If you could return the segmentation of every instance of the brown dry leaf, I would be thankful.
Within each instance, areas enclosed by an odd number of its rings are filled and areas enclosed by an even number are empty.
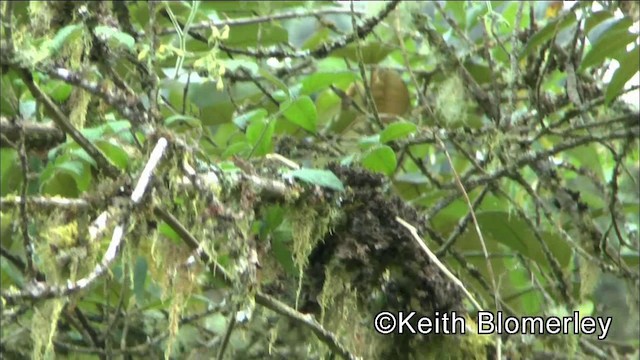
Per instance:
[[[399,73],[393,70],[387,69],[377,69],[371,73],[370,83],[372,95],[379,113],[398,116],[405,114],[408,110],[410,105],[410,96],[407,86],[402,79]]]

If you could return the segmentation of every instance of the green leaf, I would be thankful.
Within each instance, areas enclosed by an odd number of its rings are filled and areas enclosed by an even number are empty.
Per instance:
[[[98,126],[100,127],[86,128],[82,129],[81,132],[89,141],[94,141],[99,139],[103,137],[104,135],[104,130],[105,130],[104,126]],[[73,140],[68,140],[71,141]]]
[[[578,167],[585,167],[589,169],[600,179],[604,179],[603,167],[601,163],[599,154],[594,146],[583,145],[572,149],[567,150],[566,153],[569,157],[578,161]]]
[[[12,192],[17,189],[23,178],[20,170],[20,166],[18,163],[18,157],[17,152],[13,149],[4,148],[0,150],[0,195],[4,196]]]
[[[485,84],[490,82],[493,72],[488,66],[479,64],[472,61],[466,61],[464,66],[478,84]]]
[[[270,121],[263,118],[255,118],[247,128],[246,137],[253,150],[252,155],[257,156],[262,156],[272,151],[273,144],[272,140],[275,127],[275,121]]]
[[[288,43],[288,34],[287,30],[280,26],[275,24],[271,24],[267,25],[263,24],[251,24],[232,28],[229,33],[229,38],[225,41],[225,45],[232,46],[255,46],[259,44],[263,46]]]
[[[285,209],[280,206],[274,205],[267,208],[264,215],[262,224],[261,235],[265,235],[274,231],[281,225],[285,217]]]
[[[426,176],[419,172],[413,172],[409,173],[403,173],[398,175],[393,179],[397,182],[401,182],[414,185],[425,185],[430,183],[430,180]]]
[[[206,329],[216,334],[224,334],[227,327],[227,318],[221,313],[214,313],[214,314],[205,318],[204,325]]]
[[[303,169],[294,170],[288,173],[288,175],[305,182],[317,185],[338,191],[345,191],[344,186],[338,177],[334,173],[329,170],[303,168]]]
[[[545,25],[542,29],[532,36],[525,46],[519,57],[521,59],[533,52],[538,47],[550,40],[563,29],[574,24],[577,20],[575,14],[572,12],[555,20]]]
[[[585,21],[584,33],[589,34],[592,29],[606,20],[613,18],[614,14],[611,11],[605,10],[594,12],[589,15]],[[592,41],[595,39],[589,39]]]
[[[291,96],[289,88],[285,83],[276,77],[270,72],[264,68],[260,68],[259,73],[262,76],[268,81],[284,92],[286,94],[288,99]]]
[[[590,43],[594,44],[600,40],[604,36],[611,33],[615,33],[620,31],[627,30],[633,25],[633,21],[629,17],[625,17],[621,18],[612,17],[600,22],[596,25],[587,33],[587,30],[585,28],[585,32]]]
[[[88,189],[91,181],[91,174],[89,164],[78,160],[72,160],[66,161],[56,165],[55,169],[60,172],[64,172],[72,176],[75,180],[79,191],[82,192]]]
[[[94,30],[96,36],[106,39],[107,41],[115,43],[126,48],[131,51],[133,51],[135,46],[135,39],[130,35],[117,29],[118,28],[107,26],[97,26]]]
[[[44,87],[43,85],[43,90],[54,100],[59,103],[66,101],[69,97],[73,88],[72,86],[64,82],[57,80],[48,81]]]
[[[297,47],[304,50],[313,50],[317,48],[327,42],[331,40],[331,35],[334,34],[333,31],[328,28],[323,27],[312,32],[312,36],[303,38],[300,36],[296,36],[298,34],[294,34],[296,37],[292,39],[291,29],[289,29],[289,36],[292,40],[292,44]],[[311,21],[306,20],[302,20],[303,23],[311,23]],[[316,24],[311,24],[311,26],[316,26]]]
[[[346,88],[351,83],[356,80],[357,76],[355,72],[351,71],[336,71],[334,72],[322,72],[309,75],[302,80],[302,94],[308,95],[325,89],[333,85],[340,88]]]
[[[228,158],[235,155],[239,155],[248,154],[251,150],[252,148],[250,144],[246,141],[239,141],[229,145],[224,151],[221,156],[223,158]]]
[[[381,146],[368,153],[362,160],[362,165],[366,168],[370,170],[375,172],[379,172],[383,173],[387,175],[391,175],[395,170],[397,165],[397,161],[396,156],[394,152],[390,147],[385,145],[386,146]]]
[[[639,37],[637,35],[629,32],[628,29],[619,29],[616,31],[604,33],[592,46],[591,49],[587,52],[582,61],[580,67],[580,72],[592,66],[600,64],[605,58],[616,58],[621,53],[626,53],[626,45],[633,42]]]
[[[122,170],[126,170],[129,164],[129,154],[123,149],[121,145],[115,144],[108,140],[98,140],[95,144],[114,165],[118,168]]]
[[[140,305],[144,304],[145,298],[145,284],[148,270],[148,266],[146,258],[142,256],[138,256],[135,264],[133,276],[133,289],[136,301],[136,303]]]
[[[62,47],[65,43],[70,42],[78,38],[82,32],[83,26],[79,24],[75,24],[73,25],[68,25],[64,27],[59,30],[51,41],[47,44],[49,48],[49,53],[53,54],[57,53]]]
[[[52,175],[48,180],[42,183],[41,188],[41,193],[49,195],[55,195],[73,198],[77,197],[79,193],[77,184],[73,176],[67,173],[63,172],[57,172]]]
[[[401,122],[396,122],[389,125],[381,132],[380,137],[380,142],[385,143],[396,140],[404,138],[413,133],[417,130],[417,126],[413,123],[405,121],[399,121]]]
[[[272,249],[273,255],[277,261],[290,276],[298,276],[299,272],[293,260],[293,255],[289,244],[292,239],[291,229],[285,229],[285,226],[281,226],[276,230],[275,230],[272,236]]]
[[[323,91],[316,97],[315,102],[317,111],[318,121],[319,124],[324,124],[325,127],[329,125],[332,119],[336,118],[339,113],[341,109],[341,99],[330,90]],[[323,130],[324,131],[328,131],[328,128]]]
[[[264,108],[260,108],[248,112],[234,118],[233,122],[239,129],[243,130],[247,128],[247,124],[252,123],[255,121],[260,121],[264,119],[267,115],[267,110],[263,109]]]
[[[163,221],[158,225],[158,231],[163,235],[170,239],[170,240],[176,244],[181,245],[182,241],[179,235],[175,232],[172,227]]]
[[[215,82],[209,82],[191,85],[189,91],[189,100],[195,105],[200,108],[202,122],[204,126],[208,126],[221,124],[230,121],[235,108],[229,95],[230,92],[236,104],[249,99],[259,98],[264,94],[252,83],[240,83],[228,89],[221,91],[217,91]]]
[[[381,136],[378,134],[373,134],[375,135],[367,136],[363,137],[359,139],[358,143],[362,148],[366,149],[370,147],[375,145],[379,145],[381,142]]]
[[[594,303],[590,300],[586,300],[577,306],[575,310],[578,311],[581,317],[591,316],[593,313],[595,309],[595,307]]]
[[[285,102],[280,105],[280,109],[286,119],[308,131],[314,133],[316,132],[317,120],[317,114],[315,106],[313,102],[309,96],[302,96],[295,100]]]
[[[610,81],[607,87],[605,95],[605,104],[608,105],[619,95],[628,81],[636,74],[637,74],[640,67],[640,57],[638,54],[638,47],[634,47],[633,49],[618,59],[620,66],[615,72]]]
[[[376,41],[373,41],[361,46],[363,63],[366,64],[377,64],[384,60],[391,52],[395,50],[393,46]],[[330,56],[335,57],[343,57],[355,62],[359,61],[357,54],[357,45],[351,44],[347,46],[334,51],[330,53]]]
[[[259,73],[260,67],[256,62],[242,59],[224,59],[224,65],[227,71],[232,72],[238,72],[242,68],[251,75],[257,77]]]
[[[175,129],[184,128],[201,128],[201,120],[195,117],[186,115],[177,114],[169,117],[164,120],[164,124],[169,128]]]
[[[539,242],[535,237],[531,228],[527,225],[525,221],[507,212],[495,211],[476,212],[477,219],[483,234],[489,239],[499,242],[517,252],[533,260],[540,265],[548,268],[549,266]],[[571,258],[571,250],[568,244],[555,233],[542,232],[541,236],[546,243],[549,249],[560,265],[564,267],[568,265]]]

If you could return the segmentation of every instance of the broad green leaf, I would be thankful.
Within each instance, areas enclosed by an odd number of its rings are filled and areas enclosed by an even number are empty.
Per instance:
[[[584,145],[576,148],[567,150],[566,153],[568,156],[578,161],[579,163],[578,165],[589,169],[600,179],[604,179],[604,175],[601,162],[600,161],[600,157],[595,147],[593,146]]]
[[[99,140],[95,142],[96,145],[110,161],[112,163],[118,168],[122,170],[126,170],[129,164],[129,154],[119,145],[115,144],[110,141],[106,140]]]
[[[375,135],[367,136],[363,137],[359,139],[358,144],[364,149],[370,148],[372,146],[377,145],[381,143],[380,136],[379,134],[373,134]]]
[[[283,115],[286,119],[308,131],[314,133],[316,132],[317,120],[317,114],[315,105],[309,96],[302,96],[297,99],[285,102],[280,105],[280,109]]]
[[[332,134],[340,134],[346,131],[351,128],[355,121],[360,121],[361,117],[361,113],[360,113],[351,106],[345,109],[344,110],[339,103],[336,112],[339,114],[328,125],[326,132]]]
[[[263,68],[260,68],[259,73],[262,76],[268,81],[287,94],[287,97],[290,97],[290,91],[288,86],[281,80],[276,77],[269,71]]]
[[[302,80],[302,94],[308,95],[325,89],[333,85],[339,88],[345,88],[350,84],[356,80],[357,76],[355,72],[351,71],[336,71],[334,72],[322,72],[311,74]]]
[[[204,323],[205,328],[210,331],[216,334],[224,334],[228,326],[227,323],[227,318],[221,313],[214,313],[214,314],[205,318]]]
[[[574,24],[577,20],[575,14],[572,12],[549,23],[531,37],[525,46],[519,57],[521,59],[525,57],[534,51],[538,47],[550,40],[563,29]]]
[[[621,255],[626,265],[633,268],[637,268],[640,264],[640,255],[634,252],[629,252]]]
[[[585,317],[590,316],[594,313],[595,307],[594,303],[590,300],[586,300],[577,306],[575,310],[579,312],[580,317]]]
[[[182,240],[179,235],[175,232],[172,227],[165,222],[163,221],[159,223],[158,228],[159,233],[165,236],[175,243],[175,244],[182,245]]]
[[[586,18],[585,22],[584,33],[589,35],[592,29],[593,29],[604,21],[610,19],[614,16],[612,12],[607,10],[603,10],[601,11],[593,12]],[[592,41],[595,39],[589,39]]]
[[[638,39],[638,35],[630,33],[627,29],[618,29],[620,30],[605,33],[592,45],[591,49],[587,52],[582,61],[580,66],[580,70],[583,71],[588,68],[600,64],[605,58],[616,58],[621,53],[626,54],[626,50],[627,44],[634,42]]]
[[[204,126],[216,125],[231,121],[232,115],[235,110],[234,103],[230,100],[229,91],[233,97],[236,104],[241,103],[249,99],[259,98],[264,94],[252,83],[243,82],[235,85],[228,90],[218,91],[214,82],[206,82],[201,84],[192,84],[189,91],[189,100],[195,105],[200,108],[202,122]]]
[[[478,84],[485,84],[491,82],[492,72],[488,66],[479,64],[472,61],[466,61],[464,66]]]
[[[616,33],[620,31],[627,30],[633,25],[633,21],[627,17],[620,18],[612,17],[600,22],[596,25],[588,32],[584,31],[587,33],[587,37],[591,44],[594,44],[599,41],[602,37],[612,33]]]
[[[519,259],[511,258],[507,258],[503,261],[508,269],[509,267],[508,276],[509,283],[505,284],[508,290],[503,287],[504,299],[508,299],[510,305],[516,309],[522,312],[523,315],[531,315],[538,314],[542,307],[544,296],[536,289],[531,289],[531,274],[523,267],[518,264]]]
[[[401,182],[416,185],[421,185],[428,184],[431,182],[430,181],[426,176],[419,172],[413,172],[409,173],[403,173],[396,176],[395,176],[394,180],[397,182]]]
[[[203,1],[200,6],[200,9],[209,12],[213,11],[220,16],[236,17],[240,16],[249,16],[253,14],[260,13],[271,10],[286,9],[304,6],[306,2],[302,1],[281,1],[267,2],[237,1]]]
[[[251,75],[257,77],[260,69],[259,65],[256,62],[243,59],[224,59],[224,65],[227,71],[233,72],[240,71],[242,67],[242,69],[247,72]]]
[[[267,110],[263,109],[264,108],[260,108],[248,112],[234,118],[233,122],[238,128],[242,130],[246,129],[248,123],[252,123],[255,121],[263,120],[267,115]]]
[[[24,118],[31,118],[35,117],[37,108],[37,104],[36,101],[32,100],[27,100],[23,98],[21,98],[19,104],[19,114]]]
[[[373,41],[366,44],[361,47],[363,63],[366,64],[377,64],[384,60],[394,49],[392,46],[380,43],[379,41]],[[337,57],[343,57],[355,62],[359,61],[357,54],[357,47],[354,43],[347,46],[331,52],[330,56]]]
[[[78,197],[79,193],[77,184],[73,176],[68,173],[64,172],[56,172],[47,181],[42,183],[41,192],[48,195],[59,196],[74,198]]]
[[[491,211],[476,212],[477,219],[483,233],[489,240],[496,241],[525,256],[533,260],[540,265],[548,268],[549,265],[545,257],[540,244],[525,221],[512,214],[507,212]],[[551,252],[561,266],[566,267],[571,259],[571,250],[568,244],[556,234],[542,231],[541,236]]]
[[[76,160],[70,160],[57,164],[55,168],[57,172],[65,172],[72,176],[75,180],[79,191],[82,192],[88,189],[91,181],[91,174],[89,164]]]
[[[169,128],[175,129],[184,127],[189,128],[197,128],[201,127],[201,120],[195,117],[186,115],[177,114],[169,117],[164,120],[164,124]]]
[[[0,151],[0,190],[0,196],[4,196],[12,192],[17,189],[22,180],[22,175],[18,161],[17,153],[14,149],[2,148]]]
[[[244,140],[241,140],[228,145],[220,155],[220,158],[227,159],[233,156],[247,157],[251,152],[253,148],[249,142]]]
[[[73,88],[72,86],[64,82],[57,80],[52,80],[48,82],[43,86],[43,90],[54,100],[59,103],[66,101],[69,97]]]
[[[624,55],[618,58],[620,65],[612,77],[607,87],[605,95],[605,104],[607,105],[619,95],[623,89],[625,85],[633,76],[637,74],[640,68],[640,56],[638,53],[638,48],[637,46]]]
[[[252,156],[262,156],[272,151],[273,145],[273,135],[275,127],[275,121],[267,120],[263,118],[255,118],[246,129],[246,137],[252,148]]]
[[[277,229],[282,223],[284,219],[285,215],[285,209],[280,206],[274,205],[268,207],[265,212],[262,223],[261,236],[264,236],[269,233]]]
[[[126,48],[126,49],[133,52],[135,45],[135,40],[132,36],[113,27],[107,26],[97,26],[94,30],[96,36],[101,37],[111,42]]]
[[[450,1],[445,3],[445,8],[448,14],[453,17],[456,22],[461,29],[466,29],[466,10],[467,4],[462,1]]]
[[[335,94],[330,90],[325,90],[320,93],[316,98],[315,102],[317,111],[318,119],[318,123],[322,125],[327,126],[330,122],[333,119],[339,114],[341,107],[341,99]]]
[[[396,156],[394,152],[390,147],[385,145],[377,148],[368,153],[362,160],[362,165],[366,168],[370,170],[375,172],[379,172],[383,173],[387,175],[391,175],[395,170],[397,165],[397,161]]]
[[[404,138],[411,134],[417,130],[417,126],[413,123],[405,121],[399,121],[401,122],[396,122],[389,125],[381,132],[380,137],[380,142],[385,143],[393,141]]]
[[[222,124],[216,127],[216,131],[212,133],[211,138],[217,147],[221,148],[225,148],[229,144],[246,139],[244,132],[239,130],[237,125],[232,122]],[[243,130],[246,129],[247,122]]]
[[[317,185],[338,191],[345,191],[344,186],[338,177],[334,173],[329,170],[313,169],[304,168],[302,169],[294,170],[288,173],[288,175],[305,182]]]
[[[145,304],[145,284],[148,270],[148,266],[146,258],[142,256],[138,256],[135,264],[133,276],[133,291],[136,299],[136,303],[140,305]]]
[[[324,27],[312,32],[312,36],[304,38],[304,42],[301,44],[299,38],[297,43],[291,42],[295,46],[299,47],[304,50],[313,50],[317,48],[325,43],[331,39],[331,35],[335,33],[328,28]],[[304,20],[302,22],[310,22]],[[290,34],[290,40],[291,38],[291,32]]]
[[[291,229],[286,229],[285,226],[281,226],[272,233],[272,246],[271,250],[276,260],[290,276],[298,276],[299,272],[293,260],[293,255],[289,244],[291,243],[292,239]]]
[[[264,24],[254,24],[236,27],[232,28],[229,34],[229,38],[225,41],[225,45],[232,46],[257,46],[255,45],[265,46],[277,44],[286,44],[288,41],[288,31],[279,25],[266,23]]]
[[[86,128],[82,129],[81,132],[89,141],[94,141],[99,139],[103,137],[104,135],[104,130],[105,130],[104,126],[98,126],[100,127]],[[73,141],[71,138],[67,141]]]
[[[77,24],[69,25],[64,27],[59,30],[51,41],[52,42],[47,43],[49,50],[50,54],[56,54],[62,47],[66,43],[71,42],[77,39],[81,34],[83,29],[83,25]]]
[[[21,92],[20,88],[23,87],[15,84],[16,77],[14,72],[9,72],[4,74],[0,78],[0,92],[3,96],[0,96],[0,114],[8,116],[15,116],[18,111],[19,105],[19,101],[16,96]]]

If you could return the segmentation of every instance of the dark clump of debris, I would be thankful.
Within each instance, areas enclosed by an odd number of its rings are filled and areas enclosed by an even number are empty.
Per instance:
[[[425,316],[454,311],[463,315],[462,293],[427,256],[413,238],[409,231],[396,221],[396,217],[400,217],[416,227],[420,233],[424,233],[421,218],[416,211],[396,196],[385,194],[383,177],[361,169],[330,164],[329,168],[339,177],[348,190],[341,203],[345,216],[313,251],[309,258],[309,264],[305,276],[308,281],[307,311],[317,312],[320,306],[312,301],[322,290],[325,279],[325,267],[338,265],[348,277],[341,280],[349,282],[359,295],[359,300],[372,315],[380,311],[416,311],[418,315]],[[381,294],[382,299],[371,300],[371,294]]]

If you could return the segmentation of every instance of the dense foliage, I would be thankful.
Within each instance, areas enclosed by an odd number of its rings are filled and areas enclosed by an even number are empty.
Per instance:
[[[634,2],[577,2],[569,7],[559,2],[458,1],[446,2],[286,2],[124,1],[112,2],[2,2],[0,134],[0,272],[2,303],[0,353],[8,358],[294,358],[594,358],[638,358],[640,159],[638,86],[629,82],[639,71],[638,5]],[[501,311],[507,316],[611,316],[613,322],[605,340],[593,335],[479,335],[469,330],[465,335],[383,336],[373,330],[374,315],[381,311],[413,311],[429,316],[456,310],[473,329],[478,310]]]

